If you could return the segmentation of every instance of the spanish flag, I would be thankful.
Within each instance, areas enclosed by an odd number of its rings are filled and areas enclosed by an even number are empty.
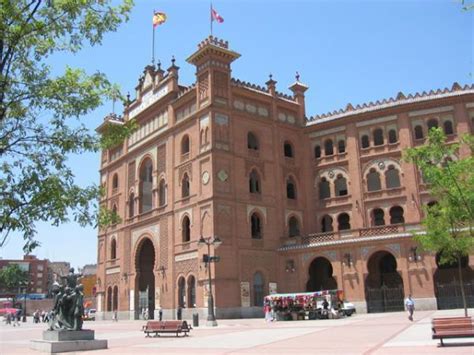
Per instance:
[[[167,19],[167,17],[165,13],[159,12],[154,12],[153,19],[153,28],[155,28],[160,25],[164,23]]]

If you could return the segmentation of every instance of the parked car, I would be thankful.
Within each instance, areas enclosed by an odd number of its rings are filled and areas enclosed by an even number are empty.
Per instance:
[[[345,301],[344,300],[342,309],[344,313],[346,316],[350,316],[356,312],[355,306],[350,302]]]
[[[95,320],[96,310],[97,309],[89,309],[85,311],[84,320],[89,320],[93,321]]]

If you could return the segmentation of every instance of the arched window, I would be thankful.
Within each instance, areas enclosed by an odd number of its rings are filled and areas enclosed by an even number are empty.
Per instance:
[[[254,306],[263,306],[264,294],[264,281],[263,276],[260,272],[256,272],[254,275],[253,280],[253,300]]]
[[[116,311],[118,308],[118,286],[114,286],[113,291],[113,307],[112,305],[113,311]]]
[[[116,240],[114,239],[112,239],[111,244],[110,253],[110,257],[112,260],[116,259],[117,255],[117,250]]]
[[[188,307],[194,307],[196,303],[196,280],[194,276],[192,275],[188,277],[187,288],[187,294],[188,292],[187,301]]]
[[[112,288],[110,285],[107,289],[107,311],[110,312],[113,310],[113,293]]]
[[[188,216],[186,216],[183,218],[182,225],[182,241],[185,242],[189,242],[191,238],[190,233],[191,235],[190,228],[190,220]]]
[[[261,239],[262,237],[262,233],[261,222],[260,218],[257,213],[253,213],[251,216],[251,235],[252,239]]]
[[[379,173],[373,168],[372,167],[367,175],[367,190],[370,191],[376,191],[381,189],[381,185]]]
[[[292,216],[292,218],[291,216],[288,223],[289,225],[289,235],[290,239],[292,237],[298,236],[300,235],[299,224],[298,220],[296,217]]]
[[[450,121],[448,120],[443,123],[444,132],[446,135],[450,135],[454,133],[453,127],[453,123]]]
[[[339,174],[336,179],[335,182],[335,195],[338,196],[344,196],[348,194],[347,183],[345,177],[342,176],[342,174]]]
[[[438,128],[438,120],[434,118],[431,118],[433,119],[428,120],[427,124],[428,130],[429,131],[433,128]]]
[[[188,154],[190,150],[190,144],[189,137],[190,136],[186,135],[182,138],[181,145],[181,155]]]
[[[112,183],[112,187],[114,190],[118,188],[119,187],[118,174],[114,174],[113,176]]]
[[[291,144],[287,140],[284,144],[284,156],[287,157],[292,158],[294,156],[293,153],[293,148]]]
[[[259,143],[257,137],[251,132],[249,132],[247,137],[247,141],[248,149],[255,150],[259,150]]]
[[[314,148],[314,157],[316,158],[320,158],[321,156],[321,149],[320,145],[316,145]]]
[[[319,193],[320,199],[330,198],[330,186],[329,182],[324,176],[319,183]]]
[[[414,129],[415,139],[423,139],[424,135],[423,134],[423,129],[421,125],[416,125]]]
[[[146,159],[142,164],[140,170],[140,212],[143,213],[151,210],[153,206],[152,191],[152,180],[153,182],[152,175],[153,167],[151,159]]]
[[[390,222],[391,224],[395,224],[404,223],[404,212],[402,207],[398,206],[395,206],[390,209]]]
[[[363,135],[361,138],[361,147],[364,148],[368,148],[370,145],[369,139],[368,135]]]
[[[159,187],[159,204],[160,206],[164,206],[166,203],[166,184],[164,179],[163,178],[160,182]]]
[[[184,277],[180,277],[178,280],[178,305],[182,308],[186,307],[185,302],[186,292],[185,287],[186,285]]]
[[[398,141],[397,134],[396,130],[394,129],[390,129],[388,133],[388,139],[389,143],[396,143]]]
[[[321,230],[323,233],[326,232],[332,232],[333,230],[333,220],[331,216],[327,215],[324,215],[321,221]]]
[[[114,215],[117,215],[117,206],[115,203],[112,207],[112,211]]]
[[[390,165],[385,173],[385,179],[386,187],[387,189],[400,187],[400,182],[399,173],[397,169],[392,165]]]
[[[132,192],[129,197],[129,216],[131,219],[134,215],[135,209],[135,197],[133,192]]]
[[[347,230],[351,229],[350,220],[350,218],[348,214],[346,213],[340,213],[338,217],[338,230]]]
[[[183,198],[188,197],[189,197],[190,193],[190,187],[189,178],[187,174],[188,173],[185,173],[182,179],[181,189],[182,195]]]
[[[288,178],[286,183],[287,197],[289,199],[296,199],[296,185],[293,179],[291,178],[292,177]]]
[[[249,192],[252,193],[260,193],[260,181],[259,176],[256,170],[252,170],[249,177]]]
[[[384,212],[382,209],[378,208],[375,208],[372,213],[373,221],[373,225],[376,226],[380,226],[385,225],[384,216]]]
[[[324,144],[325,152],[325,156],[329,156],[334,154],[333,143],[334,142],[330,139],[327,139]]]
[[[339,140],[338,143],[338,153],[340,154],[345,152],[345,141],[343,140]]]
[[[376,128],[373,132],[373,138],[374,146],[384,145],[384,141],[383,130],[380,128]]]

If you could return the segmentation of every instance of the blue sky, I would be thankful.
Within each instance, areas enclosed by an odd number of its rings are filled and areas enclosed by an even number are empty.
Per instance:
[[[456,81],[462,85],[472,83],[474,50],[473,43],[473,12],[462,11],[461,1],[449,0],[347,1],[273,0],[215,0],[213,6],[225,20],[222,24],[214,24],[214,35],[229,41],[231,48],[243,55],[232,65],[233,77],[261,85],[267,81],[269,72],[277,82],[277,90],[288,93],[287,87],[294,81],[295,72],[299,70],[301,81],[309,86],[306,97],[307,117],[345,107],[348,103],[357,104],[395,96],[400,91],[407,93],[449,87]],[[173,54],[180,68],[180,84],[190,84],[194,81],[195,69],[184,61],[196,49],[199,42],[209,35],[209,2],[197,0],[135,0],[136,5],[129,21],[116,32],[107,35],[101,47],[87,48],[77,55],[62,55],[52,58],[51,64],[58,73],[67,65],[83,68],[91,73],[100,71],[133,95],[138,78],[145,66],[151,62],[152,15],[153,9],[165,12],[168,16],[167,22],[156,30],[156,58],[161,60],[164,69],[168,68]],[[96,262],[97,231],[92,228],[82,228],[75,224],[54,227],[42,222],[38,227],[38,239],[43,243],[34,254],[56,261],[70,261],[74,267]],[[98,182],[99,154],[84,154],[70,159],[79,183],[85,185]],[[22,258],[22,244],[18,236],[13,235],[0,253],[2,258]],[[93,130],[113,108],[110,101],[83,120]]]

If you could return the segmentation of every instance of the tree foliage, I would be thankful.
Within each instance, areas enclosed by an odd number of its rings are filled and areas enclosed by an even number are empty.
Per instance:
[[[424,180],[428,187],[430,193],[437,201],[435,205],[425,208],[425,217],[423,221],[426,231],[415,236],[415,238],[425,250],[433,251],[439,254],[441,264],[458,264],[459,277],[462,285],[461,258],[474,250],[473,226],[474,220],[474,159],[472,155],[474,144],[474,137],[470,134],[462,138],[460,143],[447,144],[445,135],[440,128],[432,128],[429,133],[427,144],[419,147],[411,148],[404,152],[404,159],[415,164],[421,171]],[[461,287],[465,311],[467,316],[466,302],[463,287]],[[460,157],[460,149],[465,149],[464,157]]]
[[[35,239],[35,221],[48,221],[56,225],[73,219],[83,225],[97,222],[96,201],[100,192],[98,186],[81,187],[74,183],[74,176],[67,164],[67,155],[99,150],[101,146],[101,140],[85,126],[82,118],[101,105],[104,99],[116,98],[117,88],[101,73],[88,74],[81,69],[66,67],[62,73],[54,74],[48,62],[52,55],[64,52],[74,54],[86,46],[100,45],[105,33],[116,30],[122,22],[126,21],[133,5],[132,0],[123,0],[121,4],[112,7],[113,0],[0,0],[0,248],[7,240],[9,235],[14,232],[20,233],[25,241],[24,251],[28,251],[39,244]],[[110,143],[105,140],[103,147]]]
[[[27,282],[28,276],[28,272],[24,271],[20,268],[18,264],[10,264],[0,269],[0,287],[7,292],[16,293],[19,291],[19,287]]]

